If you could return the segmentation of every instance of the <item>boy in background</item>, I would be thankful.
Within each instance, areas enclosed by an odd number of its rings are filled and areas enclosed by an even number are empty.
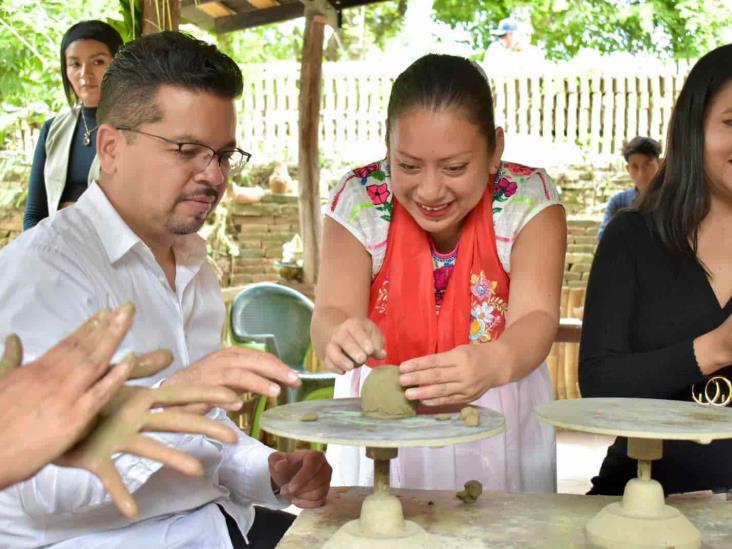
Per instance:
[[[598,231],[598,240],[602,235],[603,231],[616,212],[622,209],[630,207],[646,189],[657,173],[660,166],[661,145],[657,141],[648,137],[637,136],[630,141],[624,146],[622,153],[626,163],[626,169],[635,187],[619,192],[612,196],[606,208],[603,220]]]

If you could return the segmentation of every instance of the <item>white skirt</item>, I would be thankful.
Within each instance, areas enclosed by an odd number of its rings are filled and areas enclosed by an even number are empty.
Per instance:
[[[528,376],[516,382],[490,390],[472,403],[501,412],[506,418],[506,431],[500,435],[474,442],[438,448],[400,448],[398,457],[391,461],[391,486],[397,488],[451,490],[461,490],[466,481],[479,480],[485,489],[512,492],[556,492],[556,454],[554,428],[535,419],[533,412],[536,407],[552,399],[551,382],[546,364],[542,364]],[[329,444],[326,455],[333,469],[332,486],[373,486],[373,461],[365,456],[365,448]],[[359,396],[363,383],[372,369],[364,365],[336,378],[334,398],[350,398]]]

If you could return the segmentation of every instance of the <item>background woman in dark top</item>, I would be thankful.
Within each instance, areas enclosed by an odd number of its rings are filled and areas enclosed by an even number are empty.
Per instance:
[[[599,244],[589,280],[580,353],[580,387],[584,397],[631,397],[690,400],[693,383],[701,389],[708,376],[723,375],[732,380],[732,131],[732,44],[707,53],[692,69],[674,107],[668,135],[665,162],[638,210],[621,211],[609,224]],[[654,463],[652,473],[669,494],[699,490],[732,491],[732,439],[704,445],[671,441],[664,442],[664,458]],[[626,456],[627,440],[619,438],[609,449],[598,476],[593,479],[592,494],[622,494],[626,480],[636,476],[636,463]]]
[[[112,58],[122,44],[121,36],[109,25],[100,21],[82,21],[70,27],[62,39],[60,51],[63,86],[70,108],[47,120],[42,127],[34,155],[29,184],[28,199],[24,217],[24,229],[30,228],[59,209],[75,202],[86,189],[90,171],[94,174],[98,169],[95,160],[96,138],[96,109],[99,99],[102,78]]]

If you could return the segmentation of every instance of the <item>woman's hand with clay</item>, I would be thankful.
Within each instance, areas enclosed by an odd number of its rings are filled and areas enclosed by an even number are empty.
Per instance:
[[[386,357],[384,336],[378,328],[369,318],[358,318],[354,317],[346,320],[337,326],[333,332],[332,336],[326,347],[324,360],[326,368],[336,373],[343,374],[355,367],[363,365],[370,356],[381,360]]]
[[[428,406],[437,406],[453,404],[467,404],[477,399],[491,388],[503,385],[510,381],[511,371],[500,358],[500,340],[489,344],[477,345],[467,344],[461,345],[449,351],[407,360],[400,365],[400,384],[407,389],[404,395],[411,400],[417,400]]]

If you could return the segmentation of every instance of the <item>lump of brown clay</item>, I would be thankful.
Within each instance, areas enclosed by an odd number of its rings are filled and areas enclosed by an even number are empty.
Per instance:
[[[300,421],[315,421],[319,419],[319,417],[316,411],[312,410],[310,410],[302,415],[300,419]]]
[[[482,484],[478,481],[472,480],[464,483],[464,490],[460,491],[456,493],[456,497],[465,503],[474,503],[477,499],[482,493]]]
[[[468,406],[461,409],[459,419],[462,419],[465,425],[473,427],[480,425],[480,413],[478,409],[472,406]]]
[[[363,416],[381,419],[397,419],[415,416],[417,403],[406,398],[404,394],[405,390],[399,383],[399,366],[387,365],[375,368],[369,375],[363,385],[361,396],[361,405]]]

